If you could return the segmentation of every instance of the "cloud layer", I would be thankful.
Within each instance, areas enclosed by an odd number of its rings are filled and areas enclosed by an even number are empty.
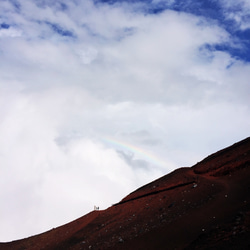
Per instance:
[[[132,4],[125,2],[113,4],[97,3],[90,1],[40,1],[5,1],[0,3],[0,139],[0,154],[1,168],[0,199],[1,241],[11,240],[35,234],[72,220],[92,210],[94,205],[99,205],[103,209],[118,201],[134,189],[178,167],[192,165],[207,155],[249,135],[249,91],[250,67],[249,63],[215,48],[219,45],[236,46],[235,40],[222,25],[208,18],[174,10],[166,10],[156,14],[145,14],[142,3]],[[247,25],[242,17],[240,27],[245,30]],[[168,5],[174,4],[174,1],[169,1]],[[158,4],[164,1],[153,1]]]

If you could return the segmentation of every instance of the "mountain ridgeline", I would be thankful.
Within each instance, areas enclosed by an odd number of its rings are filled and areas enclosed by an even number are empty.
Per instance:
[[[153,249],[184,249],[188,250],[199,249],[250,249],[250,160],[250,138],[247,138],[229,147],[214,153],[192,167],[180,168],[134,191],[118,203],[105,210],[93,211],[74,221],[41,234],[24,239],[6,243],[0,243],[0,250],[48,249],[137,249]]]

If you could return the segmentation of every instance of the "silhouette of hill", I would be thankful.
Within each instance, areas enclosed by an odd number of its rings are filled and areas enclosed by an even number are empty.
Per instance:
[[[19,249],[121,249],[184,249],[188,250],[195,249],[250,249],[250,184],[249,180],[250,174],[250,137],[209,156],[192,167],[180,168],[134,191],[118,203],[102,211],[94,211],[72,222],[41,234],[24,239],[6,243],[0,243],[0,250]]]

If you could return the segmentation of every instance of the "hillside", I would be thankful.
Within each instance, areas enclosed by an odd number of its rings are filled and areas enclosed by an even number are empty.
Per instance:
[[[0,250],[19,249],[131,249],[213,249],[250,249],[250,160],[250,137],[209,156],[192,167],[180,168],[138,189],[116,204],[103,211],[93,211],[72,222],[44,233],[24,239],[7,243],[0,243]]]

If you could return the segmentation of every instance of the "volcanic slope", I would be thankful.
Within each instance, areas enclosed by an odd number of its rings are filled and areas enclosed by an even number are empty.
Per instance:
[[[72,222],[41,234],[24,239],[6,243],[0,243],[0,250],[14,249],[133,249],[210,249],[250,249],[250,184],[249,180],[250,174],[250,137],[209,156],[192,167],[180,168],[136,190],[118,203],[103,211],[94,211]]]

